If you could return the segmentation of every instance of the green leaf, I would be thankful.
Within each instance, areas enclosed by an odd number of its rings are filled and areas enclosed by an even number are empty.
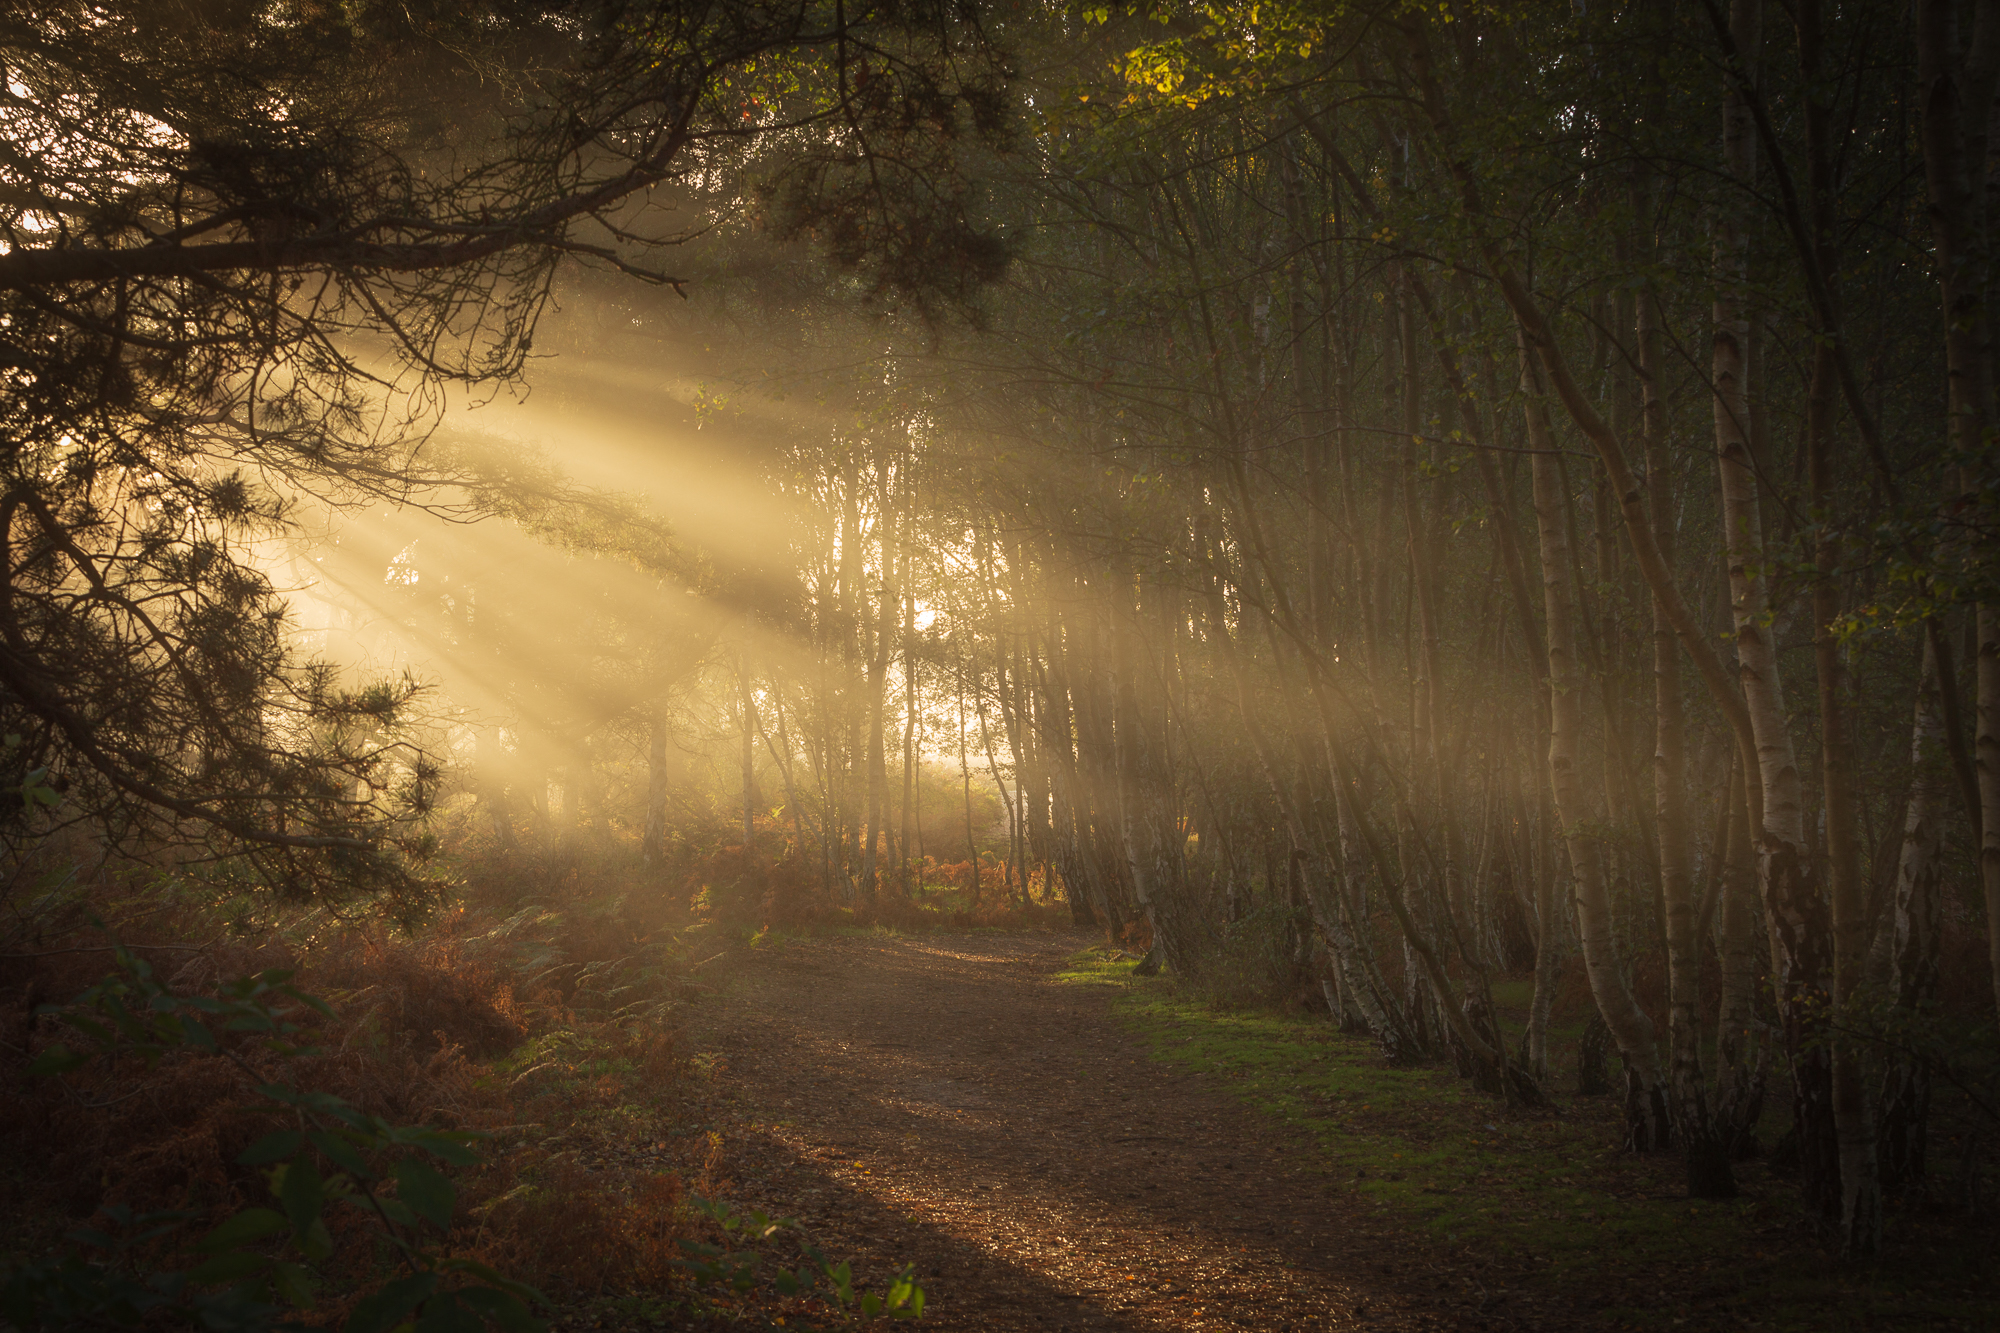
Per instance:
[[[74,1014],[68,1014],[63,1016],[69,1024],[102,1044],[110,1044],[114,1039],[114,1035],[111,1027],[92,1018]]]
[[[399,1198],[441,1231],[449,1231],[456,1191],[442,1174],[422,1159],[410,1158],[397,1163],[394,1168]]]
[[[189,1281],[201,1284],[215,1284],[235,1282],[262,1272],[269,1266],[271,1261],[264,1256],[246,1250],[237,1250],[212,1256],[188,1273]]]
[[[924,1292],[914,1281],[914,1268],[906,1265],[892,1280],[886,1292],[886,1302],[889,1313],[895,1318],[919,1318],[924,1305]]]
[[[299,1153],[304,1137],[297,1131],[287,1130],[272,1133],[258,1140],[236,1158],[238,1164],[248,1166],[268,1165],[291,1158]]]
[[[379,1139],[388,1138],[388,1127],[380,1120],[364,1113],[350,1104],[335,1099],[335,1104],[322,1108],[325,1114],[350,1126],[359,1133]]]
[[[343,1333],[384,1333],[404,1317],[414,1311],[436,1288],[439,1279],[435,1273],[420,1273],[390,1283],[380,1291],[360,1301],[344,1326]]]
[[[76,1055],[60,1044],[54,1044],[42,1052],[30,1065],[28,1071],[30,1075],[39,1077],[56,1075],[81,1066],[88,1062],[88,1057]]]
[[[452,1257],[441,1261],[437,1266],[441,1271],[462,1272],[473,1276],[488,1285],[523,1301],[546,1303],[547,1299],[540,1291],[522,1282],[505,1277],[489,1266],[476,1260],[460,1257]]]
[[[405,1227],[415,1227],[419,1224],[416,1214],[398,1199],[377,1194],[371,1198],[357,1195],[350,1198],[349,1203],[371,1214],[378,1214],[395,1225]]]
[[[374,1174],[361,1154],[344,1136],[315,1130],[308,1137],[310,1142],[323,1154],[344,1170],[360,1179],[374,1180]]]
[[[426,1303],[414,1326],[415,1333],[485,1333],[485,1322],[478,1313],[461,1305],[456,1291],[446,1291]]]
[[[308,1270],[296,1264],[281,1262],[274,1264],[271,1276],[273,1285],[281,1296],[296,1308],[305,1309],[312,1305],[314,1299],[311,1287],[311,1276]]]
[[[285,1217],[270,1209],[259,1207],[245,1210],[230,1218],[212,1230],[197,1243],[198,1251],[205,1254],[218,1254],[284,1231],[288,1225]]]
[[[312,1223],[318,1220],[324,1203],[324,1186],[317,1169],[309,1161],[298,1159],[277,1168],[276,1172],[281,1178],[275,1183],[280,1204],[296,1235],[303,1242]]]
[[[300,1248],[305,1257],[315,1262],[322,1261],[332,1255],[334,1247],[323,1218],[315,1218],[300,1243]]]
[[[462,1303],[476,1310],[505,1333],[545,1333],[547,1326],[545,1322],[534,1317],[522,1301],[507,1293],[490,1287],[471,1287],[460,1290],[457,1294]]]

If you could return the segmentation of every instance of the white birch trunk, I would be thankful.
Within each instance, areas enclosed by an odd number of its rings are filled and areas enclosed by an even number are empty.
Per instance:
[[[1529,439],[1534,450],[1532,473],[1543,580],[1551,707],[1549,761],[1556,812],[1568,845],[1574,879],[1580,943],[1593,994],[1625,1062],[1627,1078],[1627,1127],[1632,1147],[1643,1150],[1665,1147],[1670,1135],[1654,1025],[1631,994],[1617,950],[1595,811],[1588,808],[1578,768],[1582,720],[1582,680],[1576,664],[1568,525],[1568,503],[1533,365],[1524,348],[1522,361]]]

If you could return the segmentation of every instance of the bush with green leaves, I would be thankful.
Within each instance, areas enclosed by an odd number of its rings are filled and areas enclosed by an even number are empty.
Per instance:
[[[920,1319],[925,1305],[925,1292],[915,1283],[913,1266],[905,1265],[893,1276],[883,1293],[856,1291],[851,1263],[831,1261],[822,1250],[801,1238],[798,1245],[804,1263],[792,1270],[781,1266],[768,1278],[768,1286],[782,1296],[810,1295],[824,1284],[825,1297],[841,1310],[866,1318]],[[722,1287],[737,1293],[749,1293],[767,1280],[759,1277],[766,1257],[755,1249],[684,1240],[680,1244],[689,1257],[677,1263],[700,1285]],[[759,1210],[738,1211],[723,1202],[696,1197],[692,1204],[720,1228],[726,1241],[757,1243],[798,1226],[793,1219],[775,1219]]]
[[[246,1057],[244,1047],[259,1045],[281,1059],[317,1054],[296,1019],[307,1010],[332,1019],[329,1006],[291,984],[291,972],[277,968],[223,983],[213,996],[179,996],[160,983],[147,962],[119,948],[114,972],[71,1003],[37,1009],[79,1035],[87,1050],[52,1044],[30,1066],[31,1074],[55,1078],[95,1060],[138,1059],[150,1068],[166,1060],[205,1056],[232,1061],[244,1072],[269,1114],[283,1125],[252,1144],[236,1161],[264,1172],[271,1204],[242,1209],[188,1243],[200,1215],[186,1210],[137,1214],[122,1205],[101,1210],[102,1223],[73,1232],[65,1254],[0,1265],[0,1318],[20,1331],[174,1325],[234,1333],[302,1327],[294,1313],[310,1310],[326,1281],[319,1270],[336,1252],[326,1219],[333,1208],[350,1209],[365,1220],[370,1245],[393,1262],[342,1325],[346,1333],[475,1333],[490,1326],[512,1333],[543,1329],[530,1310],[541,1294],[473,1260],[445,1252],[457,1198],[443,1167],[475,1165],[477,1132],[391,1124],[341,1098],[267,1079]],[[160,1269],[151,1256],[192,1251],[197,1261],[187,1268]]]

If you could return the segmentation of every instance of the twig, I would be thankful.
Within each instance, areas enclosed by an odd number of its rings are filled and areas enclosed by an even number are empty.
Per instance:
[[[19,960],[43,958],[93,952],[114,952],[122,947],[128,950],[141,950],[203,952],[213,947],[212,943],[201,945],[151,945],[139,944],[96,946],[85,946],[35,953],[0,953],[0,959]]]

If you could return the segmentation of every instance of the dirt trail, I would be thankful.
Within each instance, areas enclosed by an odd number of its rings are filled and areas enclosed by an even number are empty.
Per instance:
[[[1104,992],[1059,984],[1054,976],[1086,936],[988,935],[821,939],[741,956],[696,1031],[700,1044],[725,1056],[724,1083],[756,1130],[738,1135],[729,1152],[738,1197],[799,1218],[819,1242],[877,1280],[898,1262],[914,1262],[932,1300],[923,1325],[939,1330],[1538,1329],[1572,1326],[1566,1312],[1528,1307],[1447,1267],[1328,1178],[1303,1152],[1206,1080],[1156,1063],[1109,1015]]]

